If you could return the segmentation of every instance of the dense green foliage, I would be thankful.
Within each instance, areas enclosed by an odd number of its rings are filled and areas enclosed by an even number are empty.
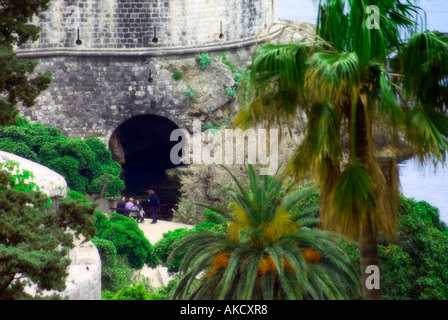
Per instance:
[[[124,287],[120,290],[117,293],[113,294],[109,292],[103,294],[103,299],[106,300],[150,300],[150,296],[145,286],[141,283],[135,283],[128,286]]]
[[[22,117],[17,117],[17,124],[0,129],[0,150],[8,151],[46,166],[64,176],[70,188],[83,194],[88,193],[108,197],[117,197],[124,188],[124,182],[119,178],[121,171],[120,165],[112,160],[111,152],[104,143],[95,137],[84,140],[77,138],[68,138],[62,134],[61,130],[57,128],[44,126],[40,124],[32,124]]]
[[[125,256],[121,256],[117,254],[117,251],[112,241],[96,237],[92,239],[92,241],[98,249],[100,255],[102,272],[101,281],[102,291],[117,292],[130,283],[132,278],[132,270]]]
[[[96,219],[95,226],[98,231],[97,237],[111,242],[115,247],[118,255],[122,255],[126,257],[131,267],[137,269],[141,268],[146,264],[152,267],[156,267],[158,260],[154,252],[153,246],[145,236],[138,226],[137,221],[113,212],[109,218],[100,212],[96,212],[95,215]]]
[[[212,210],[206,209],[203,213],[205,220],[199,224],[190,229],[184,228],[178,229],[164,233],[162,238],[154,246],[154,250],[157,256],[162,264],[166,264],[169,272],[178,272],[179,267],[186,252],[186,249],[176,255],[176,257],[172,257],[168,263],[168,257],[173,249],[173,245],[176,241],[181,239],[187,235],[192,233],[204,231],[209,231],[221,228],[223,223],[225,223],[225,220],[214,212]]]
[[[439,219],[438,209],[423,201],[419,201],[401,196],[398,211],[398,235],[396,241],[388,242],[380,236],[378,249],[380,261],[381,285],[385,299],[402,300],[415,300],[426,299],[433,300],[437,299],[448,300],[448,228],[444,222]],[[359,255],[358,244],[354,242],[343,241],[342,245],[354,264],[359,268]],[[310,195],[307,206],[315,206],[319,201],[319,196],[316,192]]]
[[[93,227],[94,219],[93,213],[97,204],[87,204],[81,201],[67,198],[60,202],[58,211],[51,211],[46,208],[49,200],[47,196],[35,190],[35,185],[23,179],[11,179],[11,166],[9,170],[0,170],[0,299],[14,299],[23,297],[23,287],[25,283],[36,284],[38,289],[61,290],[65,289],[65,280],[68,274],[66,269],[70,263],[67,253],[74,245],[74,235],[89,239],[93,237],[96,231]],[[29,174],[27,178],[33,178]]]
[[[11,124],[15,122],[15,117],[18,113],[16,106],[18,102],[22,102],[24,106],[29,107],[33,106],[37,97],[42,91],[46,89],[51,81],[51,72],[33,74],[38,62],[18,58],[13,50],[15,45],[22,45],[29,41],[36,41],[39,36],[40,29],[32,23],[33,18],[47,9],[50,0],[4,0],[0,2],[0,126]]]
[[[131,283],[115,293],[108,291],[104,292],[102,299],[105,300],[170,300],[178,281],[177,277],[169,282],[166,286],[162,286],[156,289],[146,286],[144,282],[140,282],[136,281]]]
[[[439,220],[438,210],[424,201],[416,201],[412,199],[401,197],[398,215],[398,236],[396,241],[390,243],[380,238],[379,250],[381,278],[381,285],[385,299],[414,300],[448,300],[448,245],[447,228],[445,224]],[[354,263],[359,259],[359,253],[355,245],[347,245],[347,249]]]

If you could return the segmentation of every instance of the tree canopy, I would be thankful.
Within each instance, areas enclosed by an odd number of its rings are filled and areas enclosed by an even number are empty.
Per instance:
[[[22,45],[30,41],[37,41],[40,31],[39,27],[31,23],[33,18],[48,9],[49,0],[0,0],[0,126],[11,124],[15,122],[15,116],[18,114],[17,103],[21,103],[26,107],[30,107],[34,105],[36,99],[43,90],[47,89],[51,79],[51,73],[49,72],[35,74],[35,69],[38,63],[37,62],[18,58],[13,47]]]
[[[90,194],[105,197],[118,197],[124,188],[124,183],[120,178],[121,169],[120,165],[112,160],[111,152],[103,142],[96,137],[92,137],[85,140],[78,138],[69,138],[63,135],[61,129],[31,123],[23,117],[17,117],[17,123],[0,129],[0,149],[13,153],[46,166],[64,176],[70,188],[83,194]]]
[[[58,211],[52,211],[47,209],[49,198],[40,192],[35,184],[28,180],[33,175],[18,172],[17,164],[10,162],[1,165],[0,176],[0,299],[16,299],[22,297],[24,293],[23,289],[26,284],[35,284],[39,290],[64,290],[67,270],[70,260],[67,255],[69,250],[74,247],[74,236],[87,240],[95,236],[96,230],[93,226],[95,220],[93,214],[97,204],[86,204],[81,201],[67,198],[60,202]]]

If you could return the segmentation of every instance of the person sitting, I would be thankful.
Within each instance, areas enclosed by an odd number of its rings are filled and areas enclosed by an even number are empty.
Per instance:
[[[129,199],[125,206],[125,209],[128,209],[124,211],[126,212],[125,215],[128,216],[129,216],[129,214],[130,211],[127,210],[132,210],[132,209],[134,205],[134,200],[133,198],[129,198]]]
[[[116,212],[119,214],[123,214],[121,215],[125,214],[125,211],[121,209],[124,209],[126,204],[125,199],[125,198],[123,195],[120,200],[119,199],[116,206],[117,208]]]
[[[144,222],[144,215],[145,213],[142,207],[139,202],[139,200],[135,200],[134,203],[134,207],[133,205],[132,210],[130,216],[131,217],[136,218],[134,219],[138,222]]]

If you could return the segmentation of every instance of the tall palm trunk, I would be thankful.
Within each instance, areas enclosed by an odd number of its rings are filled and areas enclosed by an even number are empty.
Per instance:
[[[362,295],[363,300],[381,300],[381,289],[377,289],[373,288],[369,289],[366,285],[368,281],[370,274],[366,272],[368,266],[379,266],[379,261],[377,241],[377,233],[373,229],[370,219],[369,217],[367,222],[362,226],[359,244],[360,264]]]
[[[370,213],[368,211],[361,227],[359,240],[360,268],[361,275],[362,297],[365,300],[377,300],[381,299],[381,289],[369,289],[366,285],[367,279],[370,274],[366,273],[367,267],[370,266],[374,266],[379,267],[379,260],[377,242],[377,232],[373,229]],[[371,134],[369,124],[367,120],[364,106],[361,100],[359,98],[356,110],[355,141],[355,156],[366,168],[372,156],[371,151]]]

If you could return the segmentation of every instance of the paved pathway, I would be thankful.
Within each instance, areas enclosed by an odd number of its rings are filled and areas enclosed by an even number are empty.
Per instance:
[[[139,223],[138,225],[150,242],[151,244],[155,244],[158,241],[163,238],[163,234],[169,231],[181,228],[191,228],[194,226],[179,223],[160,220],[155,224],[151,224],[151,219],[145,219],[145,223]],[[141,270],[142,275],[151,279],[151,283],[153,287],[159,287],[164,284],[162,278],[166,278],[167,276],[166,268],[159,266],[156,268],[151,268],[145,265]]]

